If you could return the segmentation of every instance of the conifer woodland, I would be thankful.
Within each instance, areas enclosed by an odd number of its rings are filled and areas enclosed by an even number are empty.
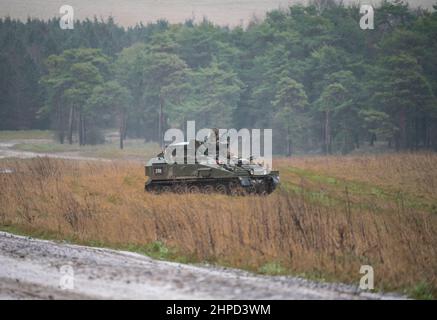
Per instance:
[[[158,141],[164,130],[171,127],[183,127],[187,120],[196,120],[196,128],[274,128],[274,153],[285,155],[300,153],[347,153],[377,144],[395,150],[437,150],[437,4],[432,11],[410,7],[405,1],[384,1],[375,8],[374,30],[362,30],[359,23],[361,16],[359,6],[348,6],[332,1],[319,1],[305,6],[297,5],[268,12],[263,20],[255,20],[245,27],[218,26],[206,20],[198,23],[189,20],[181,24],[171,24],[164,20],[128,28],[120,27],[113,19],[76,21],[73,30],[61,30],[58,17],[47,21],[35,19],[20,21],[6,17],[0,19],[0,130],[31,129],[53,129],[59,143],[77,143],[84,145],[102,143],[104,130],[112,127],[120,131],[120,147],[126,137],[141,138],[147,141]]]

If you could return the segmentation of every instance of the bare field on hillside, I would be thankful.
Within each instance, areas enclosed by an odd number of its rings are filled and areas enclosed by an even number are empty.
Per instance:
[[[126,0],[122,2],[113,0],[99,0],[91,2],[82,0],[70,0],[68,4],[74,7],[76,18],[81,20],[87,18],[91,19],[95,16],[99,18],[115,17],[115,21],[125,27],[133,26],[139,22],[148,23],[155,22],[160,19],[165,19],[173,23],[180,23],[193,18],[197,23],[205,17],[216,24],[234,26],[242,24],[246,26],[253,17],[263,18],[266,12],[273,9],[282,8],[298,3],[309,3],[305,0],[239,0],[235,1],[199,0]],[[60,17],[59,10],[61,6],[65,4],[62,0],[32,0],[12,1],[0,0],[0,6],[3,16],[8,16],[25,20],[30,16],[45,19]],[[415,7],[432,8],[434,0],[409,0],[410,6]],[[368,3],[368,1],[344,0],[345,5],[358,2]],[[379,0],[371,1],[371,3],[377,4]]]

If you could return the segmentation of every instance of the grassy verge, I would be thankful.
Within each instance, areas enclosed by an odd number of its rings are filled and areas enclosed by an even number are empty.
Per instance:
[[[47,130],[13,130],[9,131],[0,131],[0,141],[11,140],[33,139],[51,139],[53,138],[53,134],[51,131]]]
[[[57,232],[51,232],[25,227],[6,225],[0,225],[0,231],[8,232],[13,234],[58,242],[68,243],[93,247],[127,251],[137,253],[159,260],[188,264],[201,264],[206,262],[217,266],[234,268],[234,266],[225,262],[218,262],[213,260],[207,261],[199,261],[196,257],[183,255],[177,248],[168,248],[162,241],[156,241],[142,245],[136,244],[121,244],[103,243],[99,241],[85,240],[74,237],[69,238],[61,237]],[[296,276],[310,280],[320,282],[334,282],[338,279],[333,275],[328,275],[323,272],[305,272],[297,273],[277,262],[273,261],[265,264],[256,269],[252,266],[239,266],[241,269],[258,274],[272,276]],[[404,289],[401,292],[414,299],[429,300],[435,299],[435,290],[429,283],[421,281],[412,287]],[[381,288],[376,290],[381,292]]]
[[[28,226],[12,225],[0,225],[0,231],[8,232],[17,235],[32,237],[38,239],[55,241],[56,242],[60,242],[93,247],[104,248],[134,252],[148,256],[158,260],[163,260],[184,263],[194,263],[198,262],[192,257],[186,256],[181,254],[178,249],[173,247],[169,248],[162,241],[154,241],[143,245],[135,244],[121,244],[81,239],[74,236],[62,236],[58,233],[41,229],[36,229]]]
[[[275,165],[281,172],[282,188],[268,197],[230,197],[218,195],[152,195],[143,192],[144,175],[142,165],[130,162],[95,163],[48,159],[2,161],[2,166],[15,169],[16,174],[0,174],[0,226],[13,231],[18,230],[26,234],[83,244],[135,251],[158,258],[184,262],[205,262],[268,274],[282,274],[299,275],[318,280],[343,282],[357,285],[361,276],[359,269],[364,263],[373,266],[375,271],[375,285],[378,290],[403,292],[419,298],[435,298],[437,291],[437,215],[428,208],[433,198],[432,191],[419,196],[418,205],[405,205],[393,195],[400,191],[407,198],[416,199],[423,187],[422,170],[426,170],[429,188],[437,182],[436,156],[424,155],[415,157],[413,165],[409,156],[399,155],[400,159],[388,162],[386,158],[357,159],[366,163],[374,161],[389,164],[390,168],[374,173],[373,177],[358,171],[361,162],[355,162],[346,157],[337,159],[340,172],[334,167],[301,163],[297,160],[279,159]],[[414,168],[407,175],[416,177],[407,185],[398,183],[406,168]],[[308,158],[307,163],[320,161]],[[289,186],[299,186],[298,192]],[[311,194],[323,192],[323,197]],[[350,171],[346,178],[343,171]]]
[[[355,208],[362,208],[384,212],[388,204],[397,204],[403,207],[421,210],[437,214],[437,209],[435,197],[427,197],[415,194],[403,189],[402,186],[388,186],[382,187],[367,182],[333,177],[325,175],[306,169],[302,169],[295,167],[285,167],[280,171],[287,176],[281,187],[289,192],[293,192],[305,197],[306,201],[316,202],[322,205],[335,206],[344,205],[351,206]]]

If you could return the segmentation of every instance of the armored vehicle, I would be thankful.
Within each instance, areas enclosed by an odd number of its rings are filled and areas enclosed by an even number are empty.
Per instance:
[[[188,151],[191,149],[197,150],[203,143],[193,139],[191,142],[186,142],[171,144],[162,152],[154,158],[150,159],[145,167],[145,172],[148,179],[145,185],[145,190],[154,193],[165,193],[169,192],[182,193],[216,193],[234,195],[241,195],[252,194],[267,195],[274,191],[280,180],[278,171],[268,171],[263,165],[255,163],[251,156],[249,160],[243,159],[230,159],[228,155],[228,161],[219,161],[218,157],[212,157],[206,154],[199,157],[197,152],[195,161],[189,161]],[[181,152],[184,156],[179,159],[173,159],[176,150],[183,151]],[[167,161],[170,159],[174,161]]]

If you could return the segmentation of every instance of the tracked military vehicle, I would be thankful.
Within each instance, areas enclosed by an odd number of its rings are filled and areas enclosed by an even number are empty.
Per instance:
[[[194,161],[189,161],[188,151],[191,149],[197,150],[205,143],[194,140],[190,142],[185,142],[172,144],[154,158],[150,159],[145,167],[145,172],[148,179],[145,185],[145,191],[156,193],[167,193],[171,192],[180,193],[214,193],[234,195],[245,195],[250,194],[267,195],[274,191],[279,183],[279,171],[269,171],[261,165],[256,163],[254,159],[230,159],[229,153],[227,156],[227,161],[220,161],[219,157],[210,157],[207,153],[199,156],[197,152]],[[184,156],[179,159],[173,159],[177,150]],[[171,159],[174,161],[167,161]]]

